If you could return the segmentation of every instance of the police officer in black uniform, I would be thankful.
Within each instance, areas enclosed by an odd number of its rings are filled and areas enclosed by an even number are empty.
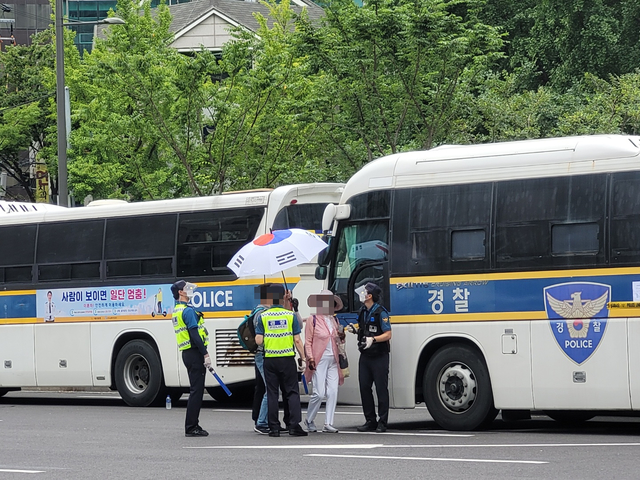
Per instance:
[[[366,423],[356,429],[361,432],[374,431],[381,433],[387,430],[389,407],[389,394],[388,390],[390,339],[392,335],[388,311],[379,304],[382,289],[375,284],[370,282],[356,290],[363,305],[358,314],[358,326],[350,325],[349,331],[358,335],[358,347],[360,352],[359,367],[359,385],[363,411]],[[378,400],[378,420],[377,422],[372,388],[375,383]]]

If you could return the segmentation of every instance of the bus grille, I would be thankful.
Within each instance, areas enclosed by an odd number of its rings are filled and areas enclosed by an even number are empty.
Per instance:
[[[220,367],[229,366],[250,366],[254,365],[254,355],[241,347],[237,335],[236,329],[218,329],[216,332],[216,365]]]

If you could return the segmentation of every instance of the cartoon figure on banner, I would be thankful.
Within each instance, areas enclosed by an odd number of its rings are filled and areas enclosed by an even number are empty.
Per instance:
[[[571,282],[544,287],[544,297],[546,313],[550,321],[550,327],[559,346],[570,359],[579,365],[585,362],[594,352],[602,339],[607,325],[608,313],[607,305],[611,295],[611,285],[583,282]]]
[[[52,299],[52,291],[47,291],[47,300],[45,301],[44,318],[44,322],[48,323],[49,322],[55,322],[55,305]]]
[[[155,315],[161,315],[165,317],[166,317],[167,313],[167,311],[162,309],[162,288],[158,288],[158,292],[154,296],[154,305],[152,313],[151,312],[152,317],[155,317]]]

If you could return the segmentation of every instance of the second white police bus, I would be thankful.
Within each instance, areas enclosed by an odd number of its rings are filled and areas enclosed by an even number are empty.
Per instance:
[[[392,327],[390,382],[391,407],[410,408],[423,401],[438,425],[450,430],[466,430],[487,426],[502,409],[504,417],[526,416],[531,410],[543,410],[554,419],[576,421],[590,418],[598,411],[640,411],[640,266],[640,136],[599,135],[464,146],[443,146],[427,151],[394,154],[369,163],[347,182],[340,203],[326,208],[323,228],[332,230],[331,246],[317,271],[318,278],[327,277],[327,286],[344,299],[343,322],[353,321],[360,304],[353,290],[369,281],[377,282],[384,292],[383,304],[390,310]],[[341,389],[342,400],[359,401],[357,378],[350,378]],[[355,341],[350,341],[350,357],[356,361]]]
[[[242,318],[255,306],[254,287],[270,279],[262,277],[238,279],[225,265],[242,246],[270,229],[299,228],[319,231],[325,205],[339,200],[343,185],[327,183],[285,186],[270,190],[230,193],[216,196],[142,202],[98,201],[84,208],[36,207],[22,211],[21,205],[4,205],[11,214],[0,216],[0,360],[0,396],[20,387],[110,387],[118,390],[124,401],[131,406],[144,406],[163,400],[167,394],[177,398],[190,383],[177,348],[171,320],[174,302],[169,286],[180,278],[200,285],[191,303],[205,315],[214,367],[235,394],[231,400],[252,394],[254,375],[253,356],[239,346],[236,330]],[[315,265],[303,265],[286,271],[288,285],[301,300],[322,287],[314,277]],[[206,377],[208,390],[216,399],[227,399],[211,375]],[[282,282],[282,276],[275,276],[271,281]]]

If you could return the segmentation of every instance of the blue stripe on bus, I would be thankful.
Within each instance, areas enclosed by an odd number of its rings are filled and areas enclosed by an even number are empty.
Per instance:
[[[459,276],[457,282],[455,276],[439,277],[407,277],[391,279],[390,292],[391,315],[432,315],[504,312],[544,312],[546,308],[544,289],[558,284],[571,283],[570,290],[584,292],[581,299],[584,302],[596,299],[589,296],[590,283],[611,286],[609,302],[633,302],[633,282],[640,282],[640,273],[631,273],[607,275],[605,269],[599,269],[599,275],[584,276],[584,271],[564,271],[565,276],[559,276],[557,271],[548,277],[535,278],[527,272],[522,275],[530,278],[510,278],[502,279],[497,275],[478,275],[476,280],[470,275]],[[594,317],[606,317],[608,313],[606,307]],[[556,300],[572,302],[569,297]],[[632,268],[624,271],[631,272]]]

